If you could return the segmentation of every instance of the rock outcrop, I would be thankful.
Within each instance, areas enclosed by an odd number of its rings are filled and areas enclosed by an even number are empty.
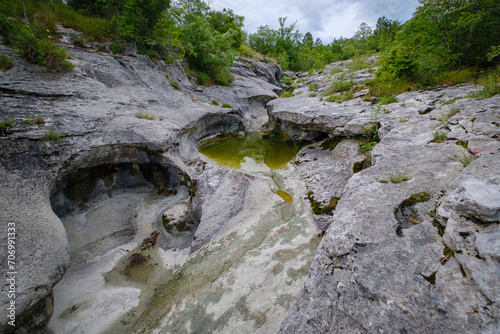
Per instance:
[[[377,107],[358,98],[341,104],[334,104],[303,94],[284,100],[275,100],[268,104],[269,116],[296,139],[313,139],[307,134],[354,137],[363,135],[363,129],[371,122],[378,122],[380,140],[371,153],[371,166],[355,174],[340,189],[321,186],[331,184],[338,174],[315,172],[303,180],[326,205],[330,197],[339,196],[340,200],[333,215],[327,218],[329,227],[319,247],[300,297],[281,326],[280,333],[429,333],[472,332],[495,333],[499,330],[498,277],[500,271],[499,246],[495,239],[499,227],[498,206],[500,178],[495,167],[500,160],[498,118],[500,114],[500,95],[484,100],[465,98],[478,89],[470,84],[430,91],[405,93],[397,96],[399,102]],[[330,158],[315,157],[312,166],[326,165]],[[444,140],[434,140],[437,130],[446,133]],[[351,121],[360,126],[346,130]],[[317,216],[317,221],[325,221],[325,216]]]
[[[249,69],[249,75],[243,76],[236,73],[233,87],[215,87],[202,90],[189,81],[179,63],[170,66],[152,61],[146,56],[121,56],[66,46],[74,59],[75,71],[67,74],[50,74],[18,58],[10,49],[0,45],[2,51],[13,57],[16,67],[0,76],[2,118],[11,117],[16,121],[13,127],[8,127],[0,139],[1,228],[15,227],[16,254],[13,268],[17,272],[15,281],[16,325],[30,323],[22,329],[32,333],[45,325],[52,313],[51,296],[54,285],[60,281],[71,263],[87,263],[122,244],[137,243],[150,235],[152,229],[162,229],[161,214],[173,203],[189,203],[195,185],[188,173],[196,177],[202,169],[186,166],[186,162],[197,161],[196,140],[223,131],[216,126],[193,134],[197,122],[205,117],[213,124],[219,119],[236,115],[241,130],[263,123],[262,116],[267,117],[264,106],[281,88],[268,83],[275,82],[280,69],[267,64],[259,65],[260,70],[256,73]],[[164,232],[156,242],[168,248],[191,246],[193,235],[174,238]],[[149,191],[168,198],[154,201],[154,210],[144,211],[144,207],[151,207],[151,200],[142,199]],[[4,311],[12,299],[7,297],[9,287],[2,284],[0,304]],[[38,305],[49,305],[36,314],[47,313],[36,321],[26,320]],[[1,317],[1,331],[12,330],[7,317]],[[211,103],[213,99],[232,104],[232,108],[222,108]],[[167,154],[166,150],[180,152],[181,158]],[[7,268],[7,256],[1,256],[2,267]],[[127,197],[125,193],[136,193],[138,200]],[[181,133],[191,133],[188,144]],[[2,242],[7,246],[7,234],[3,233]],[[251,107],[258,111],[243,116]],[[183,145],[195,150],[181,152]],[[197,209],[189,216],[196,221]],[[102,316],[112,317],[111,309]],[[88,331],[90,327],[81,327],[80,330]],[[57,307],[58,299],[56,290],[55,303]],[[99,202],[107,203],[105,209]],[[146,228],[141,222],[147,220]]]

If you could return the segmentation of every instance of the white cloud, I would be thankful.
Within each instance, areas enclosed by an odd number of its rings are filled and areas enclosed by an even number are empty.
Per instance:
[[[278,29],[278,17],[287,17],[287,26],[297,21],[296,28],[303,34],[311,32],[314,38],[321,38],[324,43],[330,43],[334,38],[345,37],[352,37],[363,21],[374,28],[378,18],[382,16],[403,22],[410,18],[418,4],[417,0],[317,0],[313,2],[300,0],[256,0],[251,1],[237,0],[211,0],[212,9],[220,10],[224,8],[232,8],[237,15],[245,16],[244,29],[251,33],[256,32],[259,26],[268,25],[274,29]]]

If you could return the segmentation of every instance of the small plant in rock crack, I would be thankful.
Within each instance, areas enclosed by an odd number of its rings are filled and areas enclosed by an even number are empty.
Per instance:
[[[469,150],[462,150],[461,154],[456,156],[455,155],[455,159],[461,163],[462,163],[463,166],[466,167],[474,160],[474,156],[467,151]]]
[[[290,91],[290,92],[294,90],[295,88],[294,84],[294,80],[290,77],[285,76],[281,78],[281,83],[285,91]]]
[[[40,140],[45,141],[61,142],[65,140],[64,134],[50,130],[47,130],[44,135],[44,137]]]
[[[5,117],[0,123],[0,134],[4,134],[6,131],[6,129],[12,127],[16,122],[14,118],[10,117]]]
[[[169,82],[172,87],[177,90],[181,90],[181,87],[178,81],[172,80],[174,81],[171,81]]]
[[[435,130],[437,131],[433,132],[433,142],[440,143],[444,142],[448,139],[447,136],[448,135],[446,131],[442,130]]]
[[[137,113],[136,112],[135,117],[143,119],[154,120],[154,116],[148,113]]]
[[[31,119],[27,118],[23,120],[24,123],[30,125],[41,125],[45,124],[45,121],[43,116],[36,116],[36,117]],[[31,116],[35,116],[31,113],[30,114]]]

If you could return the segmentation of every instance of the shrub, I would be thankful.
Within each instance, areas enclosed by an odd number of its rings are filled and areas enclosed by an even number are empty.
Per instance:
[[[116,54],[120,53],[124,51],[124,47],[120,44],[116,42],[113,42],[111,45],[111,50],[112,54]]]
[[[49,37],[49,36],[38,38],[30,27],[20,29],[14,45],[19,56],[32,63],[44,66],[50,70],[58,72],[66,72],[74,69],[74,64],[64,60],[68,57],[65,49],[55,45]]]
[[[224,103],[222,106],[222,108],[233,108],[230,104]]]
[[[1,54],[0,57],[0,70],[4,72],[6,72],[14,67],[14,63],[13,62],[10,58],[5,55]]]
[[[220,103],[216,100],[214,98],[211,102],[213,105],[218,106],[219,104]]]
[[[318,83],[314,83],[310,85],[309,86],[309,92],[316,90],[319,86],[319,84]]]
[[[200,84],[204,86],[208,86],[210,82],[210,78],[209,75],[203,72],[197,72],[195,78],[196,76],[196,81]]]
[[[288,91],[283,91],[279,96],[282,98],[287,98],[295,96],[292,92]]]
[[[315,93],[311,93],[310,92],[309,97],[315,97],[319,94]]]
[[[70,40],[73,45],[80,47],[84,47],[84,39],[82,35],[80,34],[73,34],[70,36]]]
[[[410,85],[409,81],[403,78],[398,78],[388,81],[384,81],[378,78],[372,81],[368,84],[369,88],[369,91],[372,96],[384,97],[391,96],[401,93],[410,89]]]
[[[281,83],[284,89],[284,90],[291,91],[295,88],[293,85],[294,84],[294,80],[292,78],[285,76],[281,78]]]

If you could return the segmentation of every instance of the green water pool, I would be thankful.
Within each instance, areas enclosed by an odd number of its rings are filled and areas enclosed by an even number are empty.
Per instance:
[[[300,148],[298,145],[291,143],[269,139],[263,139],[260,132],[251,132],[241,136],[235,136],[209,142],[198,147],[199,151],[206,156],[221,165],[230,168],[238,169],[250,172],[255,171],[269,171],[273,169],[279,169],[294,158]]]

